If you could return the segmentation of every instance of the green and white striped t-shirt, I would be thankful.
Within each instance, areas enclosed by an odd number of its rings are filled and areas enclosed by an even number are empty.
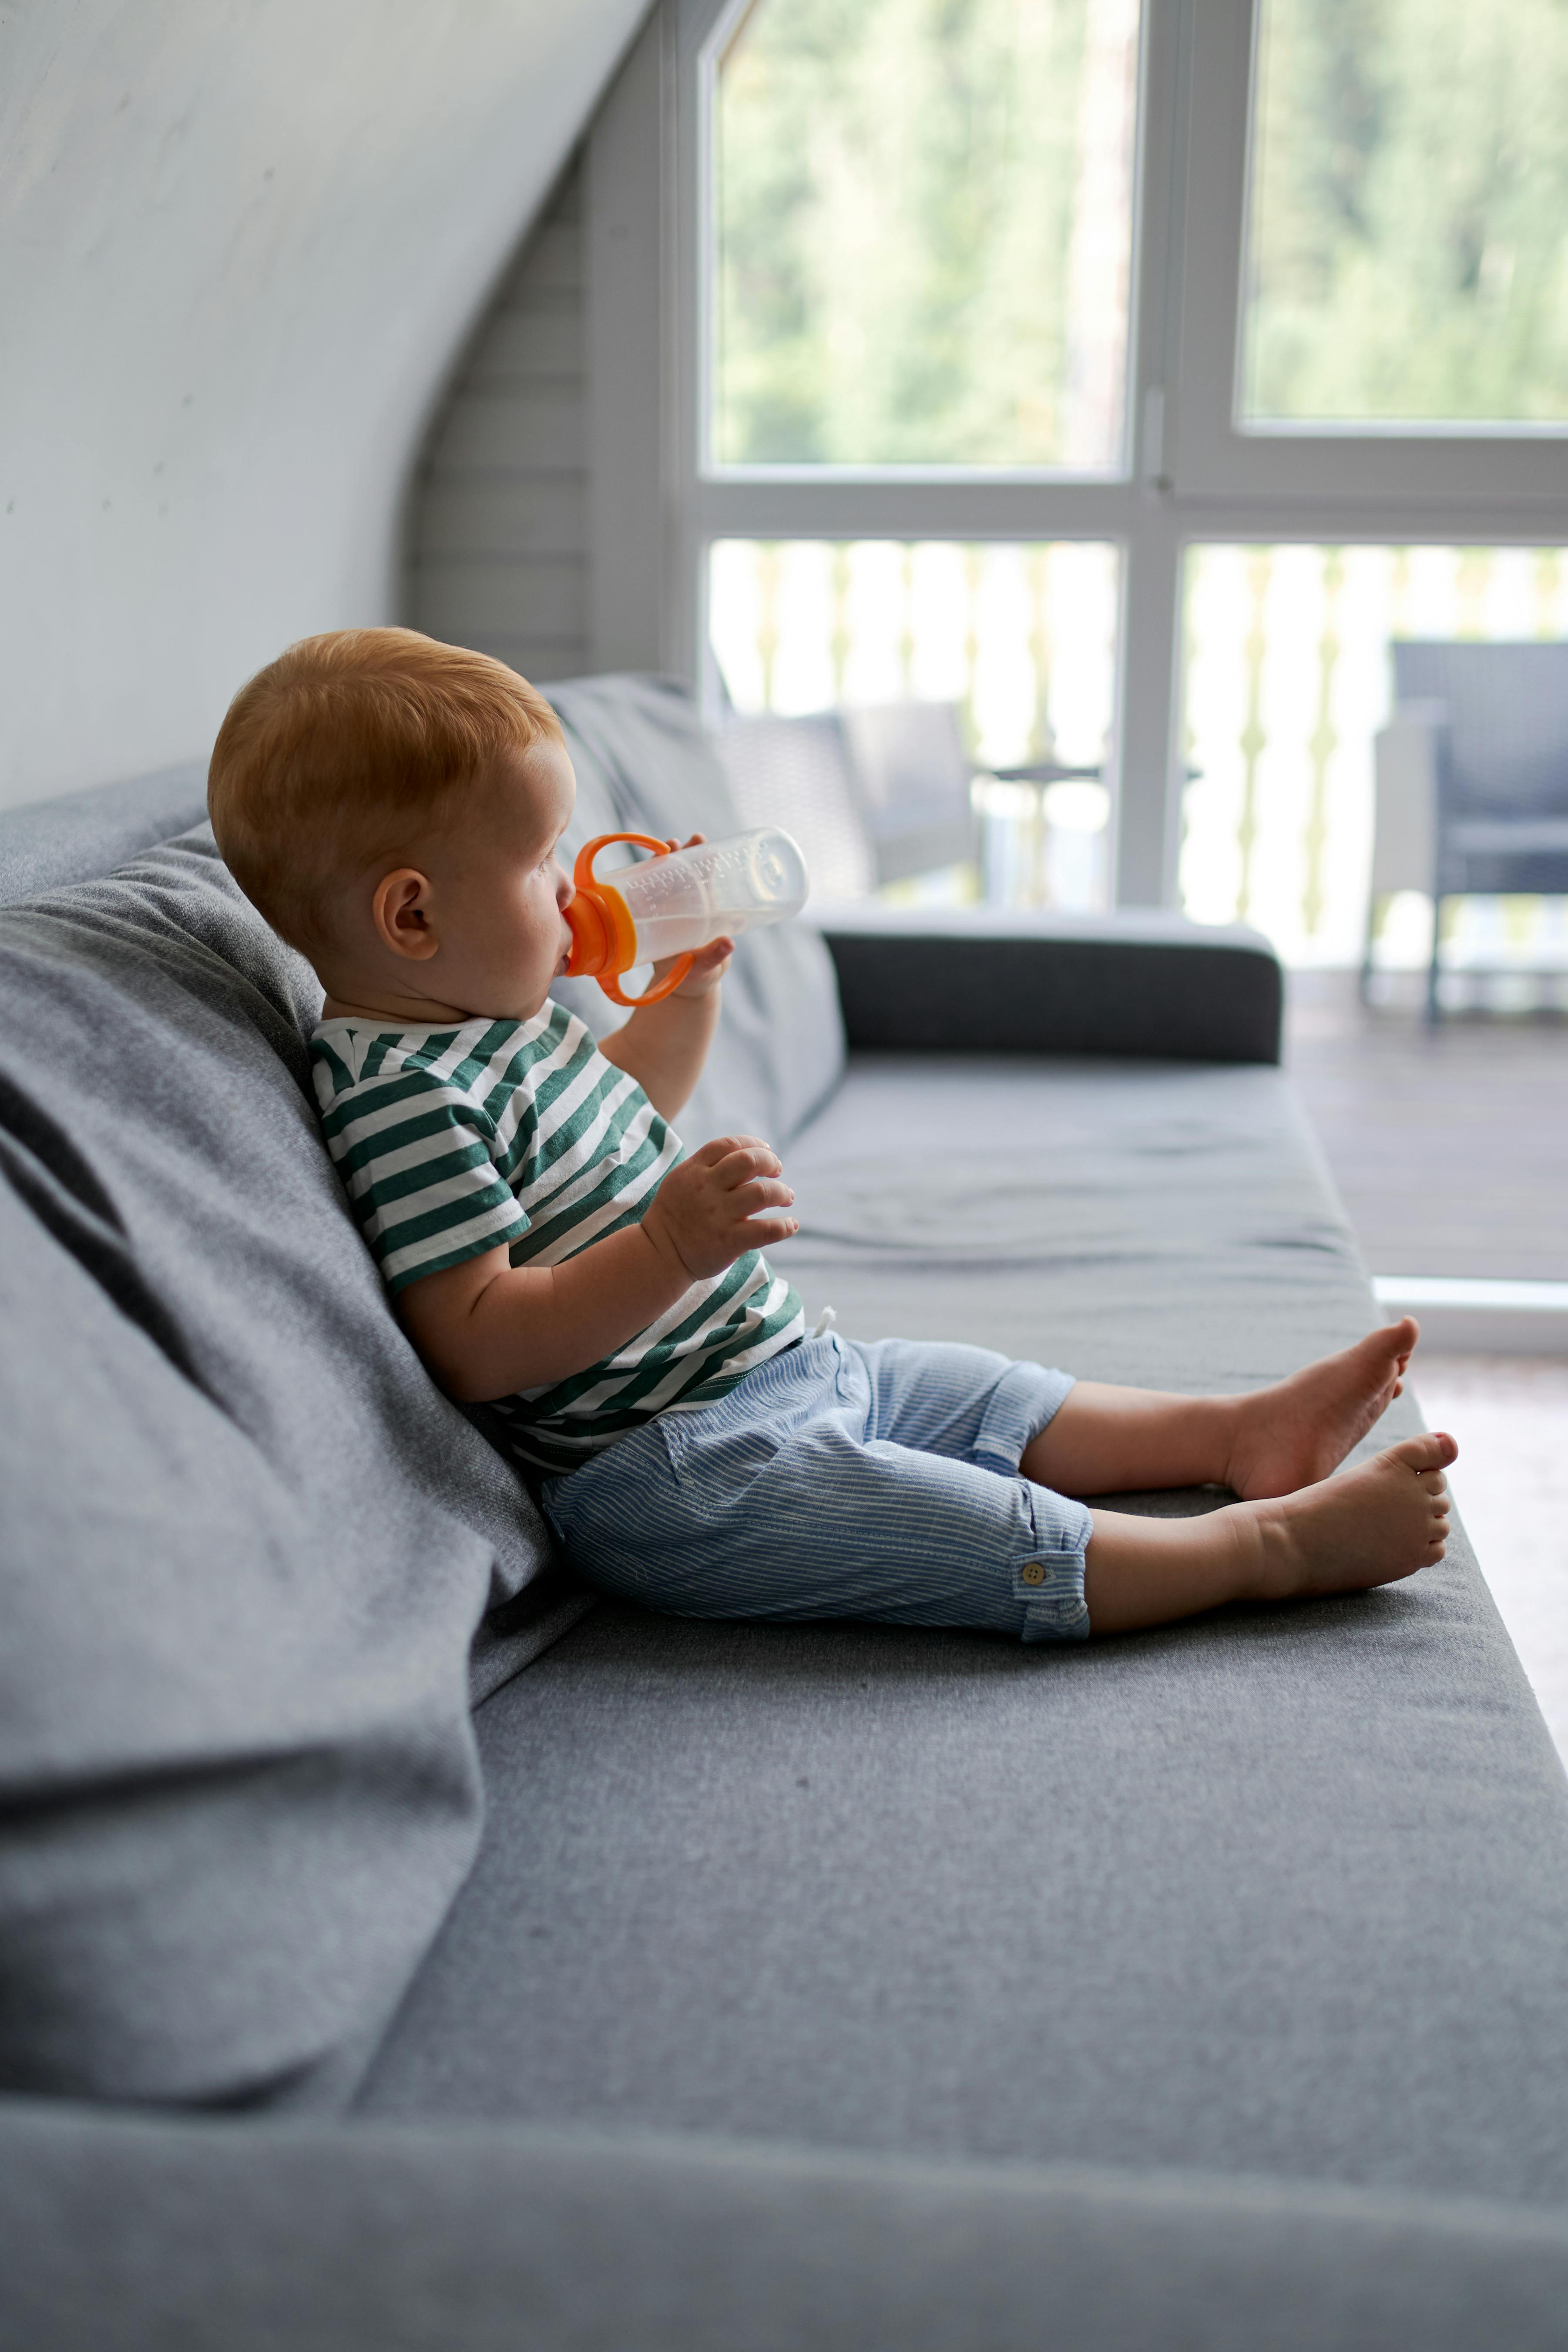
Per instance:
[[[512,1264],[558,1265],[602,1237],[638,1222],[683,1148],[633,1078],[603,1057],[584,1024],[550,1003],[533,1018],[384,1029],[351,1017],[322,1021],[311,1039],[313,1075],[326,1142],[390,1291],[505,1244]],[[708,1405],[804,1333],[801,1300],[753,1251],[714,1278],[696,1282],[668,1312],[605,1360],[565,1380],[502,1400],[498,1407],[515,1453],[538,1469],[564,1473],[660,1412]]]

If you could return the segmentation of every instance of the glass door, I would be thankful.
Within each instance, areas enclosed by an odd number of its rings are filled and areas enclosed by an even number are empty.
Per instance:
[[[1078,791],[1047,790],[1030,803],[1041,850],[1025,862],[1047,897],[1163,896],[1174,863],[1170,762],[1179,551],[1139,480],[1146,367],[1163,363],[1147,325],[1150,189],[1156,203],[1155,261],[1163,266],[1173,28],[1134,0],[678,0],[688,377],[681,424],[683,557],[712,704],[781,709],[883,692],[955,701],[976,764],[1057,766]]]

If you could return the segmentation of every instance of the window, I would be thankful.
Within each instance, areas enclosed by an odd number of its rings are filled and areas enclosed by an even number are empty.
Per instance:
[[[712,637],[730,698],[740,710],[802,713],[845,702],[882,703],[904,698],[963,705],[969,744],[980,767],[1055,759],[1086,766],[1104,761],[1112,712],[1119,596],[1117,551],[1102,544],[828,542],[721,541],[712,549]]]
[[[756,0],[718,53],[712,102],[715,359],[710,456],[718,465],[1120,469],[1123,452],[1139,0]]]
[[[1373,824],[1374,738],[1390,716],[1392,639],[1538,640],[1568,637],[1568,551],[1534,547],[1206,544],[1189,549],[1185,574],[1184,740],[1188,765],[1180,878],[1182,906],[1200,920],[1253,922],[1293,965],[1359,964],[1365,930]],[[1568,910],[1559,898],[1521,897],[1454,902],[1446,961],[1458,980],[1468,964],[1520,975],[1568,963]],[[1400,894],[1381,926],[1380,963],[1425,968],[1430,950],[1431,902],[1415,893]]]
[[[710,556],[711,638],[728,698],[739,712],[796,715],[837,706],[915,700],[957,704],[964,742],[978,773],[984,896],[996,902],[1098,912],[1107,901],[1109,794],[1099,777],[1107,763],[1113,711],[1120,593],[1118,551],[1102,543],[725,541],[715,544]],[[1039,785],[991,782],[987,770],[1050,762],[1083,772]]]
[[[1513,0],[1479,9],[1468,0],[1262,0],[1254,111],[1242,380],[1242,415],[1255,425],[1299,422],[1560,424],[1568,420],[1568,16],[1559,0]]]
[[[675,497],[710,703],[783,709],[884,693],[958,701],[976,763],[1068,765],[1089,772],[1045,786],[996,788],[986,835],[1016,835],[1004,857],[1009,895],[1104,901],[1124,832],[1150,871],[1121,881],[1144,898],[1162,892],[1177,573],[1166,566],[1164,614],[1141,601],[1137,709],[1128,704],[1129,547],[1152,520],[1134,487],[1140,187],[1152,34],[1137,0],[675,0],[689,352]],[[1150,724],[1157,736],[1130,790],[1126,761]],[[1139,796],[1162,803],[1152,830]]]
[[[1469,582],[1483,551],[1510,596],[1568,535],[1568,4],[1546,0],[664,0],[637,53],[645,113],[672,126],[665,176],[623,215],[679,321],[673,350],[625,341],[649,272],[624,270],[613,319],[629,445],[662,370],[658,495],[641,506],[664,593],[660,658],[700,679],[710,707],[797,709],[898,691],[959,700],[977,762],[1067,759],[1101,772],[1046,821],[1084,828],[1111,801],[1095,856],[1115,898],[1265,922],[1293,958],[1350,953],[1365,891],[1372,738],[1388,690],[1386,646],[1425,564]],[[1052,648],[1041,686],[1039,609],[1079,561],[1092,660]],[[606,541],[605,580],[630,577],[621,531]],[[1082,710],[1068,725],[1064,697],[1080,677]]]

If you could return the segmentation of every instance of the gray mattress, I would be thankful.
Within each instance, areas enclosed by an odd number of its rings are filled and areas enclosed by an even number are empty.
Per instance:
[[[603,1607],[479,1715],[489,1817],[480,1860],[370,2078],[362,2105],[380,2116],[498,2116],[702,2131],[903,2154],[1198,2168],[1493,2197],[1543,2207],[1568,2202],[1568,1822],[1562,1768],[1463,1537],[1440,1570],[1373,1595],[1273,1612],[1235,1610],[1186,1627],[1063,1651],[1022,1650],[998,1639],[847,1625],[788,1629],[690,1624]],[[1366,1279],[1289,1090],[1276,1070],[1098,1065],[934,1064],[867,1060],[789,1157],[805,1223],[789,1263],[812,1308],[831,1301],[850,1334],[973,1339],[1098,1377],[1196,1390],[1258,1384],[1367,1328]],[[1407,1396],[1371,1444],[1420,1425]],[[1193,1497],[1142,1499],[1141,1508],[1201,1508]]]

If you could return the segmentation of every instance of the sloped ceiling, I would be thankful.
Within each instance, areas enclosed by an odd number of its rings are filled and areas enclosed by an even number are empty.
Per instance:
[[[237,684],[292,636],[391,616],[395,593],[398,516],[408,466],[444,373],[491,283],[590,114],[647,3],[643,0],[0,0],[0,806],[204,753]]]

